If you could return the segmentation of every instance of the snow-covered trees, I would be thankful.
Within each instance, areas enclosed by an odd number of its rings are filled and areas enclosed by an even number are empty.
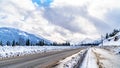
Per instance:
[[[119,35],[118,34],[120,31],[120,30],[116,29],[114,29],[113,32],[110,33],[106,33],[105,39],[107,39],[109,41],[113,39],[115,41],[119,40]]]

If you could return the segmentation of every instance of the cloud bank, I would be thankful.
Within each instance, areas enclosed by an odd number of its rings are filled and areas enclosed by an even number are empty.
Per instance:
[[[94,39],[100,38],[101,35],[111,31],[111,30],[115,28],[119,28],[120,16],[120,4],[119,6],[120,1],[118,0],[103,0],[105,1],[97,0],[56,0],[1,0],[0,3],[0,27],[9,27],[16,28],[21,30],[26,31],[30,33],[33,33],[38,36],[43,36],[43,37],[53,41],[60,42],[70,41],[70,42],[74,43],[79,42],[87,38],[95,40]]]

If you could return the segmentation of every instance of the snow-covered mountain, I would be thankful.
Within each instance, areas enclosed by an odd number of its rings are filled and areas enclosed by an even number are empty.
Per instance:
[[[87,38],[86,38],[80,42],[83,44],[90,43],[92,43],[94,40]]]
[[[97,39],[95,40],[87,38],[86,38],[79,43],[80,45],[83,44],[88,44],[97,45],[101,44],[101,39]]]
[[[14,28],[1,27],[3,28],[0,28],[0,42],[1,40],[3,44],[6,44],[7,40],[8,41],[12,42],[14,40],[20,43],[20,44],[24,45],[27,39],[29,39],[32,44],[34,44],[38,42],[39,41],[44,40],[45,43],[49,44],[52,42],[42,37],[38,37],[33,34],[28,33]]]

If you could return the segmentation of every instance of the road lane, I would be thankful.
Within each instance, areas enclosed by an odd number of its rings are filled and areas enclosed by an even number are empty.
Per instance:
[[[50,66],[51,66],[60,60],[61,60],[69,56],[71,56],[71,55],[76,53],[80,51],[82,48],[78,48],[80,49],[74,49],[62,51],[55,52],[51,52],[42,54],[36,54],[22,57],[10,59],[2,61],[0,61],[0,68],[46,68],[46,67],[50,68]]]

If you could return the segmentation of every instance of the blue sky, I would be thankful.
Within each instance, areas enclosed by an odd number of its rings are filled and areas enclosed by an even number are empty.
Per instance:
[[[75,42],[79,42],[85,39],[89,39],[87,38],[94,40],[100,38],[102,34],[103,35],[108,32],[111,32],[114,28],[118,28],[119,30],[120,20],[120,0],[103,0],[105,1],[97,0],[56,0],[0,0],[0,27],[10,27],[15,28],[31,33],[33,33],[38,36],[42,36],[47,39],[54,41],[61,42],[69,41],[75,43]]]
[[[51,2],[53,2],[53,0],[32,0],[33,3],[36,3],[40,6],[38,7],[43,7],[41,6],[45,7],[49,7]]]

